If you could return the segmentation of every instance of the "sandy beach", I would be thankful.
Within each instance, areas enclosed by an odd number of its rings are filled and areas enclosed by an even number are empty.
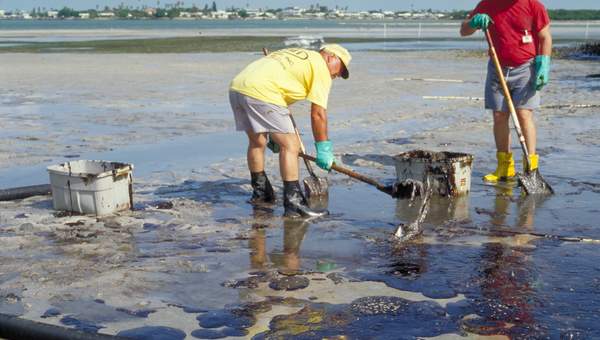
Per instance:
[[[600,296],[600,268],[597,242],[568,242],[530,234],[600,239],[597,202],[600,197],[600,133],[598,108],[551,108],[557,105],[599,104],[600,80],[586,76],[598,72],[598,61],[555,60],[551,84],[543,91],[543,109],[536,113],[541,171],[558,193],[545,199],[520,196],[519,187],[485,185],[480,178],[495,165],[491,114],[484,111],[482,101],[486,59],[455,51],[355,52],[351,79],[334,83],[329,106],[329,128],[337,162],[390,184],[396,178],[393,155],[415,149],[463,152],[475,155],[471,193],[465,198],[436,200],[420,237],[404,245],[391,239],[397,225],[415,218],[417,206],[390,197],[340,174],[319,172],[331,182],[328,206],[332,216],[306,223],[282,219],[281,184],[275,156],[268,154],[267,169],[279,197],[277,204],[262,212],[246,202],[251,192],[245,161],[246,137],[235,131],[227,97],[228,82],[248,63],[261,56],[257,53],[125,54],[0,54],[0,188],[47,183],[46,166],[76,159],[101,159],[134,163],[135,209],[106,217],[54,215],[50,196],[0,203],[0,312],[36,321],[113,335],[132,329],[141,334],[157,334],[159,326],[179,330],[186,339],[217,337],[265,338],[303,336],[307,338],[392,336],[454,338],[471,336],[600,338],[597,313]],[[309,150],[313,154],[307,103],[291,107]],[[287,291],[276,289],[285,277],[307,288]],[[513,142],[520,169],[520,148]]]

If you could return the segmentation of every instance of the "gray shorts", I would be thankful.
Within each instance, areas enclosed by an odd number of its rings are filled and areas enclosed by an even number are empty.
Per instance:
[[[533,83],[535,80],[535,67],[532,59],[531,61],[517,67],[503,67],[502,70],[504,75],[516,109],[526,109],[533,110],[540,107],[540,93],[533,88]],[[485,90],[485,108],[495,111],[505,112],[509,112],[508,104],[505,100],[503,92],[493,62],[489,60]]]
[[[258,133],[272,132],[277,133],[294,133],[294,128],[290,118],[290,111],[288,108],[265,102],[258,100],[235,91],[230,91],[229,96],[231,107],[234,115],[236,126],[236,130]]]

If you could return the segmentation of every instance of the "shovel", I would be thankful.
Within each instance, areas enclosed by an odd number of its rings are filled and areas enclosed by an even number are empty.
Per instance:
[[[504,95],[506,99],[515,128],[517,134],[524,154],[526,169],[524,169],[523,174],[519,174],[518,177],[519,181],[523,187],[526,194],[552,194],[555,192],[551,187],[543,178],[538,169],[530,170],[530,165],[529,154],[517,115],[512,98],[502,71],[501,66],[488,29],[488,30],[484,30],[489,47],[491,57],[495,66],[496,72],[500,81]]]
[[[309,173],[310,177],[305,178],[303,181],[305,189],[306,196],[309,198],[314,197],[323,197],[328,195],[328,182],[326,178],[322,178],[317,176],[314,171],[311,165],[305,157],[304,162]],[[301,154],[305,154],[305,148],[301,138],[295,121],[292,115],[290,114],[290,118],[294,128],[294,130],[300,144]],[[265,56],[269,53],[267,49],[263,47],[262,51]]]
[[[328,182],[326,178],[322,178],[317,176],[314,171],[311,164],[307,159],[303,157],[304,162],[309,173],[310,177],[305,178],[303,181],[305,189],[306,194],[309,198],[314,197],[328,196]],[[305,148],[301,138],[294,119],[290,113],[290,118],[293,124],[296,135],[300,144],[301,155],[305,154]]]

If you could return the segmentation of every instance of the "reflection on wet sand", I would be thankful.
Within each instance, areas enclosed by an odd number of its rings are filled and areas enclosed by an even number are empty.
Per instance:
[[[425,220],[426,224],[440,225],[450,221],[461,222],[469,219],[469,207],[470,197],[467,195],[452,197],[443,197],[435,195],[431,197],[429,212]],[[396,211],[396,216],[403,221],[409,221],[414,220],[418,216],[421,203],[419,198],[412,203],[408,200],[397,200]]]
[[[538,278],[533,263],[535,252],[535,247],[522,247],[531,241],[531,237],[525,233],[534,232],[535,224],[535,207],[543,202],[543,198],[532,196],[522,196],[516,199],[517,219],[513,228],[506,221],[513,199],[513,187],[497,187],[494,203],[494,213],[490,215],[490,224],[494,226],[504,226],[521,234],[514,235],[513,241],[509,243],[499,241],[496,235],[490,235],[481,252],[480,277],[482,297],[475,302],[477,315],[481,317],[465,321],[469,329],[475,333],[483,335],[507,335],[515,339],[527,335],[544,336],[545,331],[536,327],[536,318],[533,312],[539,303],[536,299],[535,283]]]
[[[301,268],[301,261],[300,252],[301,244],[308,229],[309,223],[303,220],[283,219],[283,251],[274,250],[267,255],[266,232],[264,226],[255,223],[252,228],[252,232],[249,240],[250,254],[250,264],[252,269],[264,269],[268,268],[270,263],[274,265],[281,271],[299,271]]]

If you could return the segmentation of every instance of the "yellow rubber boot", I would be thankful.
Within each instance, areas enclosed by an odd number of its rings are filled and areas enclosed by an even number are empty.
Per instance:
[[[529,157],[529,163],[530,169],[527,169],[527,165],[525,161],[525,159],[523,159],[523,168],[525,172],[529,172],[538,169],[538,165],[539,157],[537,154],[530,154]]]
[[[497,152],[497,157],[498,163],[496,171],[485,176],[483,178],[484,181],[495,183],[496,182],[506,180],[511,178],[515,176],[515,165],[512,153],[502,152]]]

